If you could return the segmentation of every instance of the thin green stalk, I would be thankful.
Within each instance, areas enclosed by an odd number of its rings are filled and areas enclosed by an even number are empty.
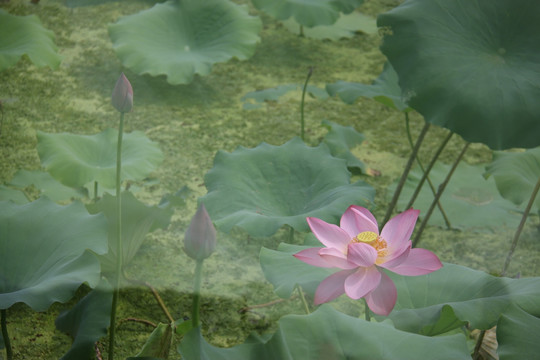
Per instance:
[[[418,153],[418,151],[427,132],[429,130],[430,124],[429,122],[425,122],[424,126],[421,131],[407,163],[401,178],[395,191],[392,199],[387,210],[385,217],[381,225],[386,224],[390,218],[399,198],[399,196],[408,176],[409,172]]]
[[[443,140],[425,171],[424,174],[419,182],[415,191],[408,204],[406,208],[407,209],[411,208],[419,193],[420,192],[424,182],[438,159],[440,155],[454,133],[450,131],[444,140]]]
[[[502,271],[500,276],[505,276],[515,249],[516,249],[519,238],[524,226],[537,195],[540,188],[540,176],[531,195],[529,201],[525,210],[523,214],[519,225],[516,231],[508,254]]]
[[[309,309],[309,306],[306,300],[301,286],[300,285],[296,285],[296,288],[298,292],[302,303],[304,307],[304,309],[308,315],[311,313]]]
[[[294,229],[291,225],[290,227],[288,239],[288,243],[292,244],[294,240],[294,234],[295,230]]]
[[[194,279],[194,291],[192,307],[192,327],[198,327],[200,322],[199,318],[200,300],[200,291],[202,279],[202,268],[203,260],[197,260],[196,263]]]
[[[98,182],[96,181],[94,181],[94,202],[97,202],[98,196]]]
[[[423,174],[422,179],[427,180],[429,186],[434,196],[436,195],[436,190],[431,180],[428,175],[430,175],[426,171],[419,157],[416,155],[416,161],[421,170],[422,174]],[[409,117],[408,112],[405,112],[405,117],[407,134],[408,140],[412,150],[413,146],[414,147],[410,130]],[[440,202],[437,202],[437,205],[443,217],[445,222],[448,229],[451,229],[451,225],[447,216]],[[411,204],[404,209],[408,209],[412,207],[412,204]],[[422,183],[423,185],[423,180]],[[420,188],[421,190],[421,185]]]
[[[368,322],[372,321],[371,320],[371,313],[366,300],[367,299],[363,298],[364,302],[365,316],[365,320]]]
[[[168,319],[170,323],[174,323],[175,321],[158,292],[150,283],[133,279],[127,279],[124,273],[124,278],[128,281],[135,284],[142,285],[148,288],[149,288],[162,311]]]
[[[122,243],[122,219],[121,204],[122,206],[121,197],[121,164],[122,144],[124,120],[124,113],[121,112],[118,134],[117,146],[116,181],[117,214],[117,226],[116,233],[117,243],[116,274],[115,285],[112,302],[109,335],[109,360],[114,360],[114,354],[115,325],[117,305],[119,297],[120,282],[122,269],[122,254],[123,250]]]
[[[0,317],[2,336],[4,343],[4,344],[6,351],[7,360],[13,360],[13,354],[9,336],[7,328],[7,311],[6,309],[2,309],[1,311],[0,309]]]
[[[412,244],[412,247],[416,247],[418,245],[421,236],[434,209],[452,176],[459,163],[463,157],[470,144],[471,143],[467,142],[458,156],[451,168],[444,181],[440,184],[436,195],[423,219],[421,224],[415,237]]]
[[[475,346],[472,358],[473,360],[477,360],[480,359],[480,352],[484,337],[485,337],[486,331],[487,330],[482,330],[480,333]]]
[[[303,88],[301,100],[301,105],[300,109],[301,115],[301,138],[303,141],[305,140],[304,135],[305,122],[304,121],[304,110],[305,96],[307,87],[309,80],[312,75],[313,71],[313,67],[310,67]]]

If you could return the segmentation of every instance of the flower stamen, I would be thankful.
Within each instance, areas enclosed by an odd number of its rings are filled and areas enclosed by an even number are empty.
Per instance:
[[[366,231],[358,234],[352,241],[357,243],[362,242],[369,243],[374,241],[377,240],[378,236],[375,232],[367,231]]]
[[[385,257],[388,253],[387,249],[388,245],[386,241],[374,232],[369,231],[365,231],[360,233],[352,239],[352,242],[360,243],[361,242],[367,243],[367,244],[372,246],[377,251],[378,255],[378,261],[380,257]]]

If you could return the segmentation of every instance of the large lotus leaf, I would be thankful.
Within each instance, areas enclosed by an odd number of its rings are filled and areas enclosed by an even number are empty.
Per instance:
[[[473,329],[488,329],[496,325],[499,318],[510,305],[517,305],[530,314],[536,316],[540,316],[540,278],[528,278],[514,279],[495,277],[483,272],[457,265],[445,263],[443,268],[428,275],[409,277],[388,273],[396,285],[398,292],[398,297],[396,306],[389,317],[398,329],[429,335],[437,335],[437,328],[432,326],[440,321],[441,315],[452,315],[447,311],[443,314],[443,308],[447,306],[451,307],[455,316],[455,323],[458,327],[461,321],[467,321]],[[449,318],[444,321],[450,323]]]
[[[297,90],[299,84],[286,84],[282,85],[279,85],[273,88],[264,89],[246,93],[240,100],[246,102],[244,101],[251,99],[255,101],[260,103],[266,101],[277,101],[280,97],[284,95],[290,91]]]
[[[191,195],[192,191],[190,188],[184,185],[181,189],[177,191],[173,194],[169,193],[165,194],[160,201],[158,207],[165,209],[169,209],[182,208],[186,206],[186,202],[187,198]]]
[[[332,155],[345,160],[348,168],[357,169],[366,174],[366,169],[365,164],[353,155],[349,150],[363,142],[365,138],[363,134],[359,133],[351,126],[343,126],[327,120],[323,120],[322,124],[329,129],[328,133],[324,137],[323,141],[329,148]]]
[[[408,111],[412,110],[408,105],[403,102],[401,94],[401,88],[399,87],[397,74],[390,63],[386,62],[384,66],[383,71],[375,81],[370,85],[358,83],[341,81],[327,85],[326,89],[331,96],[338,95],[346,104],[353,104],[360,96],[370,98],[389,107],[402,111]]]
[[[540,317],[531,315],[517,306],[511,306],[501,317],[497,325],[497,343],[498,341],[497,353],[500,360],[510,360],[533,359],[540,353],[540,343],[538,340],[538,335],[540,332]]]
[[[173,211],[172,207],[166,209],[156,206],[148,206],[135,198],[131,192],[126,191],[122,193],[122,237],[123,263],[125,267],[132,261],[143,242],[147,234],[159,228],[164,229],[168,227]],[[117,226],[117,198],[107,193],[96,203],[86,205],[89,211],[94,214],[99,213],[103,213],[108,221],[109,247],[108,253],[100,257],[103,272],[114,272],[116,268],[117,240],[116,236]]]
[[[384,38],[382,49],[399,76],[399,83],[409,105],[423,115],[427,121],[454,131],[470,142],[482,142],[494,149],[505,149],[513,147],[531,148],[540,145],[540,61],[540,2],[536,0],[521,0],[518,7],[514,0],[487,1],[483,0],[409,0],[378,18],[378,26],[389,28]]]
[[[61,61],[61,57],[57,53],[57,48],[53,41],[54,37],[53,32],[44,28],[39,18],[35,15],[23,16],[24,17],[11,15],[4,10],[0,9],[0,43],[0,71],[4,70],[16,64],[23,55],[27,55],[32,62],[38,67],[47,66],[53,68],[57,68]]]
[[[501,195],[507,199],[518,205],[527,203],[540,176],[540,147],[522,152],[493,152],[493,162],[486,167],[486,173],[493,176],[498,189]],[[540,209],[540,198],[537,196],[534,204],[537,209]]]
[[[19,170],[10,182],[10,185],[18,188],[23,189],[29,186],[33,186],[39,191],[41,195],[44,195],[56,202],[73,199],[79,199],[85,196],[84,191],[73,189],[62,184],[52,177],[49,172],[37,171]]]
[[[14,189],[1,185],[0,186],[0,201],[5,201],[9,200],[15,203],[20,204],[24,204],[29,202],[29,200],[23,192],[19,190]]]
[[[94,347],[96,342],[107,334],[107,329],[110,324],[110,316],[113,290],[109,283],[103,278],[99,285],[81,300],[71,309],[60,314],[56,320],[55,323],[57,329],[72,336],[74,340],[71,348],[60,360],[71,360],[88,359],[92,357],[95,353]]]
[[[296,34],[302,34],[309,38],[320,39],[339,40],[343,38],[351,38],[359,31],[369,34],[373,34],[377,32],[377,28],[375,19],[358,12],[353,12],[349,14],[341,14],[335,23],[331,25],[322,25],[309,28],[302,28],[292,17],[283,22],[286,28],[290,31]]]
[[[363,182],[350,183],[350,175],[344,160],[331,156],[328,147],[323,144],[315,148],[308,147],[299,138],[295,138],[280,147],[263,143],[252,149],[240,147],[230,154],[219,150],[214,160],[214,167],[205,175],[205,183],[209,193],[200,199],[205,205],[212,219],[219,228],[226,232],[237,226],[254,236],[271,236],[283,225],[287,224],[299,231],[308,231],[306,216],[313,216],[332,222],[336,221],[350,204],[369,206],[373,199],[374,191],[372,187]]]
[[[250,110],[260,108],[259,103],[270,101],[278,101],[280,97],[291,91],[302,89],[302,85],[296,84],[286,84],[282,85],[279,85],[275,87],[246,93],[240,100],[244,102],[243,106],[244,110]],[[308,85],[306,88],[306,92],[312,96],[317,98],[324,99],[328,98],[328,94],[325,89],[322,89],[312,85]],[[255,103],[251,102],[252,99]]]
[[[182,358],[188,360],[271,360],[280,359],[313,360],[348,359],[354,360],[373,359],[400,360],[434,359],[443,360],[471,359],[466,344],[465,337],[461,334],[437,337],[428,337],[397,330],[388,322],[381,323],[369,322],[340,313],[328,305],[324,305],[309,315],[287,315],[279,320],[279,328],[268,341],[258,338],[251,337],[243,344],[226,349],[213,346],[207,343],[200,333],[200,328],[193,329],[185,336],[179,348]]]
[[[173,332],[172,325],[169,323],[165,324],[160,322],[153,331],[147,340],[140,352],[134,357],[129,359],[138,359],[142,358],[147,359],[167,359],[169,354],[172,343],[172,338]]]
[[[65,6],[72,8],[88,6],[94,6],[112,2],[117,2],[120,0],[67,0],[64,2]]]
[[[72,187],[81,187],[91,182],[96,181],[104,188],[114,189],[116,181],[116,152],[118,132],[113,129],[107,129],[101,133],[93,135],[81,135],[66,133],[53,134],[37,131],[38,144],[37,148],[42,164],[53,177],[65,185]],[[123,134],[122,149],[122,171],[121,176],[122,180],[142,180],[158,167],[163,159],[163,155],[157,144],[148,139],[144,133],[137,131]]]
[[[481,165],[472,166],[465,163],[460,163],[441,197],[440,202],[452,226],[456,228],[479,232],[494,231],[502,226],[513,228],[517,227],[521,218],[518,207],[501,197],[492,178],[485,179],[482,174],[485,168]],[[417,168],[410,172],[398,203],[398,209],[404,211],[422,176],[422,171]],[[433,194],[426,181],[413,207],[421,210],[420,216],[426,213],[433,200]],[[440,163],[436,163],[429,175],[436,188],[443,181],[451,166]],[[428,224],[444,227],[445,222],[438,208],[435,208]],[[388,189],[391,195],[397,184],[395,183]]]
[[[293,255],[304,249],[315,247],[313,246],[303,246],[281,243],[276,250],[267,249],[263,247],[260,252],[260,262],[263,273],[266,279],[273,285],[275,293],[282,298],[289,299],[297,284],[305,291],[313,297],[317,287],[323,279],[338,270],[334,269],[315,267],[297,259]]]
[[[100,269],[99,262],[95,255],[90,253],[87,249],[99,254],[104,254],[107,250],[107,225],[103,216],[90,215],[79,201],[66,206],[60,206],[46,198],[41,198],[31,203],[21,205],[5,202],[0,202],[0,309],[7,309],[14,303],[23,302],[36,311],[44,311],[54,302],[66,302],[82,283],[86,282],[92,287],[96,286],[100,278]]]
[[[166,75],[169,83],[174,85],[191,83],[195,74],[203,76],[209,74],[214,63],[227,61],[234,57],[244,60],[252,56],[259,38],[258,33],[262,27],[260,19],[248,15],[246,7],[234,4],[227,0],[181,0],[156,4],[153,8],[122,18],[116,23],[108,27],[115,51],[125,66],[140,74],[148,73],[153,76]]]
[[[363,0],[270,0],[251,0],[255,7],[269,14],[279,20],[286,20],[292,16],[299,24],[309,27],[321,25],[331,25],[335,23],[339,17],[339,12],[349,13],[362,4]]]

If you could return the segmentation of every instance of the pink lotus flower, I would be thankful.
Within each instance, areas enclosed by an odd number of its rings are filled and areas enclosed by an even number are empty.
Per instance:
[[[313,233],[325,247],[311,248],[299,252],[293,255],[305,263],[320,267],[342,269],[323,280],[316,290],[315,303],[320,304],[330,301],[345,293],[352,299],[365,298],[370,309],[376,314],[387,315],[392,311],[397,299],[397,291],[393,282],[380,268],[384,268],[400,275],[413,276],[428,274],[441,268],[442,264],[436,255],[428,250],[416,248],[412,249],[410,238],[419,214],[418,210],[410,209],[390,219],[380,234],[376,219],[366,208],[352,205],[346,210],[341,219],[339,227],[316,218],[308,217],[307,221]]]

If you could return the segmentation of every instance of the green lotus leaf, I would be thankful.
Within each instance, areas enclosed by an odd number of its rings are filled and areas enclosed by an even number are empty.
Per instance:
[[[311,85],[307,85],[306,89],[306,93],[310,95],[311,97],[321,99],[327,99],[329,96],[326,90],[327,89],[316,87],[318,86]]]
[[[350,151],[350,149],[362,143],[365,138],[363,134],[359,133],[351,126],[343,126],[327,120],[323,120],[322,124],[330,130],[324,137],[323,141],[329,148],[332,155],[338,158],[345,159],[348,169],[359,169],[361,173],[366,173],[366,169],[365,164],[353,155]]]
[[[109,26],[109,32],[115,51],[125,66],[140,74],[149,74],[153,76],[166,75],[169,83],[174,85],[191,83],[195,74],[203,76],[209,74],[214,63],[227,61],[234,57],[244,60],[252,56],[259,38],[258,33],[262,27],[260,18],[249,16],[246,7],[234,4],[227,0],[181,0],[157,4],[152,8],[134,15],[126,16]]]
[[[148,206],[135,198],[131,192],[126,191],[122,193],[122,236],[123,258],[122,263],[125,267],[132,261],[143,242],[147,234],[159,228],[164,229],[168,227],[173,212],[173,208],[165,209],[155,206]],[[116,272],[117,246],[116,232],[117,228],[117,201],[116,197],[106,193],[98,202],[87,205],[88,211],[93,214],[103,213],[108,220],[109,248],[108,253],[99,257],[102,262],[102,272]]]
[[[10,185],[18,188],[23,189],[29,186],[34,186],[43,195],[56,202],[73,199],[79,199],[85,197],[85,193],[83,191],[68,187],[62,184],[52,177],[49,172],[37,171],[19,170],[10,182]]]
[[[263,143],[252,149],[240,147],[230,154],[219,150],[214,160],[214,166],[205,176],[205,183],[209,193],[200,199],[205,205],[212,219],[219,228],[227,233],[236,225],[254,236],[271,236],[283,225],[287,224],[299,231],[308,231],[306,217],[314,216],[329,222],[335,222],[350,204],[369,206],[372,202],[375,189],[363,182],[350,183],[350,175],[344,160],[332,157],[326,145],[313,148],[306,146],[299,138],[295,138],[280,147]]]
[[[27,55],[30,60],[35,65],[39,67],[48,66],[54,69],[58,67],[61,61],[61,57],[57,52],[57,48],[54,42],[54,36],[53,32],[44,28],[40,20],[36,15],[22,16],[14,16],[1,9],[0,10],[0,42],[0,72],[16,64],[23,55]]]
[[[328,305],[323,305],[310,315],[288,315],[280,319],[278,330],[267,340],[252,336],[243,344],[226,349],[213,346],[207,343],[200,333],[200,328],[193,329],[185,336],[179,348],[182,358],[206,360],[267,360],[284,359],[307,360],[350,359],[354,360],[371,359],[389,359],[402,360],[433,359],[444,360],[471,359],[466,343],[465,337],[461,334],[437,337],[428,337],[397,330],[388,322],[369,322],[343,314]]]
[[[279,85],[275,87],[246,93],[240,100],[244,102],[243,107],[246,110],[250,110],[260,108],[259,104],[268,101],[278,101],[280,97],[291,91],[302,89],[302,85],[294,84],[287,84],[283,85]],[[324,99],[328,98],[328,94],[326,90],[309,84],[306,88],[306,92],[315,98]],[[254,101],[254,103],[249,101]]]
[[[263,247],[260,252],[260,262],[263,273],[266,279],[273,285],[275,293],[280,297],[286,299],[290,298],[296,286],[300,285],[305,292],[313,296],[317,287],[325,278],[339,269],[334,269],[315,267],[297,259],[293,255],[304,249],[321,246],[321,244],[310,246],[303,246],[281,243],[276,250],[267,249]]]
[[[388,28],[381,49],[397,72],[402,92],[409,105],[423,115],[427,121],[454,131],[470,142],[481,142],[493,149],[505,149],[513,147],[532,148],[540,145],[540,86],[540,49],[537,45],[540,41],[540,2],[533,0],[522,0],[518,7],[513,0],[488,1],[478,0],[408,0],[399,6],[378,17],[378,26]]]
[[[113,289],[105,279],[102,279],[98,286],[82,299],[71,309],[60,314],[56,320],[55,323],[57,329],[72,336],[74,340],[72,345],[68,352],[60,360],[71,360],[88,359],[95,355],[94,347],[96,342],[107,334],[107,330],[110,324],[110,318]]]
[[[353,12],[349,14],[341,14],[336,22],[331,25],[323,25],[312,27],[302,28],[292,17],[282,22],[290,32],[300,35],[301,33],[307,37],[322,40],[327,39],[336,41],[345,38],[351,38],[358,32],[363,32],[367,34],[373,34],[377,32],[376,20],[366,15],[357,12]]]
[[[181,189],[172,194],[169,193],[164,195],[160,201],[158,206],[163,209],[169,209],[182,208],[186,206],[186,202],[187,198],[191,195],[192,191],[190,188],[184,185]]]
[[[455,313],[452,307],[448,305],[443,305],[441,309],[439,317],[435,323],[423,326],[420,332],[422,334],[444,334],[451,331],[462,327],[467,326],[467,321],[463,321],[458,318]]]
[[[285,20],[292,17],[300,24],[304,26],[311,27],[322,25],[332,25],[337,21],[341,12],[348,14],[363,3],[363,0],[312,0],[308,1],[302,0],[252,0],[253,5],[258,9],[265,12],[279,20]]]
[[[540,147],[522,152],[493,152],[493,162],[486,167],[486,174],[493,176],[498,190],[502,196],[517,205],[521,205],[527,203],[540,176]],[[540,198],[537,197],[534,203],[535,207],[540,210]]]
[[[64,4],[68,7],[73,8],[91,6],[101,5],[102,4],[114,2],[118,2],[120,0],[65,0]]]
[[[514,305],[505,311],[499,320],[497,327],[497,353],[500,359],[508,360],[534,359],[540,352],[540,343],[537,336],[540,332],[540,317],[531,315],[519,307]]]
[[[387,272],[396,285],[398,292],[398,297],[396,306],[389,317],[398,329],[428,335],[437,335],[441,328],[432,326],[440,321],[441,315],[451,315],[448,311],[444,314],[443,307],[447,306],[451,307],[455,316],[455,327],[460,326],[461,322],[467,321],[472,329],[482,329],[486,330],[496,325],[499,318],[510,305],[517,305],[530,315],[540,316],[540,277],[532,278],[512,279],[491,276],[483,272],[457,265],[445,263],[442,269],[427,275],[408,277]],[[449,319],[445,319],[446,324],[450,323]],[[443,331],[449,331],[448,325]]]
[[[401,90],[399,86],[397,73],[387,61],[384,66],[383,71],[375,81],[370,85],[351,82],[339,81],[333,84],[328,84],[326,87],[327,92],[332,96],[337,95],[347,104],[353,104],[360,96],[370,98],[386,106],[402,111],[408,111],[412,110],[409,106],[402,101]]]
[[[107,129],[101,133],[93,135],[78,135],[69,133],[51,134],[38,131],[37,136],[38,141],[37,148],[42,165],[52,176],[63,184],[70,187],[81,187],[91,182],[97,181],[103,188],[114,189],[116,180],[116,152],[118,132],[113,129]],[[137,131],[123,134],[122,149],[122,180],[142,180],[158,167],[162,161],[163,155],[157,144],[148,139],[144,133]]]
[[[23,302],[36,311],[44,311],[54,302],[64,302],[70,299],[78,287],[86,281],[92,288],[98,284],[100,277],[100,268],[98,259],[88,249],[98,254],[104,254],[107,250],[106,222],[103,216],[90,215],[79,201],[66,206],[60,206],[46,198],[41,198],[31,203],[20,205],[9,202],[0,202],[0,309],[6,309],[15,303]]]
[[[472,166],[461,162],[457,168],[440,199],[443,208],[451,224],[455,228],[478,232],[495,231],[502,226],[514,228],[519,224],[521,217],[519,208],[506,199],[502,198],[497,189],[495,182],[492,178],[485,179],[482,175],[485,168],[481,165]],[[419,169],[415,168],[409,174],[398,203],[398,210],[404,211],[423,174]],[[420,217],[427,212],[434,198],[432,191],[425,182],[420,193],[412,207],[421,210]],[[429,175],[436,189],[445,178],[451,166],[440,163],[436,163]],[[428,224],[445,227],[445,221],[439,210],[435,208]],[[392,194],[397,182],[389,186],[389,194]]]
[[[167,359],[169,354],[172,343],[172,328],[171,324],[159,323],[151,334],[140,352],[134,357],[131,359],[138,359],[142,358],[149,359]]]
[[[250,92],[245,94],[241,99],[245,104],[247,100],[253,100],[258,103],[261,103],[267,101],[277,101],[280,97],[284,95],[290,91],[296,90],[299,86],[296,84],[287,84],[283,85],[278,85],[277,87],[271,88]]]
[[[22,191],[14,189],[1,185],[0,186],[0,201],[7,201],[9,200],[15,203],[20,204],[24,204],[29,202],[29,200]]]

